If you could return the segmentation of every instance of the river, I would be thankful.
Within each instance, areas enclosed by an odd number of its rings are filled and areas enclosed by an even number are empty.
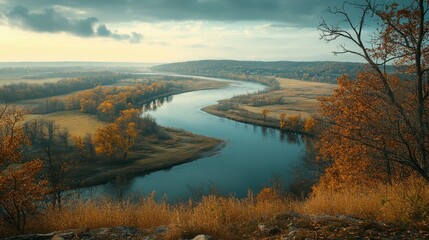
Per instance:
[[[242,94],[251,93],[265,89],[263,85],[255,83],[234,81],[210,78],[211,80],[231,81],[230,86],[220,89],[195,91],[171,96],[160,104],[152,103],[159,106],[154,109],[148,108],[145,112],[155,117],[158,124],[164,126],[183,129],[198,134],[221,139],[226,141],[226,145],[217,154],[203,158],[165,170],[134,178],[128,181],[101,185],[85,190],[86,194],[95,195],[108,195],[114,197],[131,197],[149,193],[155,190],[157,197],[162,197],[165,193],[170,201],[186,200],[190,197],[197,198],[215,187],[220,194],[232,194],[238,197],[245,197],[250,189],[256,193],[263,187],[269,185],[273,179],[281,179],[286,189],[293,183],[295,174],[298,169],[302,169],[304,163],[302,160],[305,155],[305,145],[304,136],[297,134],[283,134],[279,130],[241,123],[209,114],[202,111],[203,107],[214,104],[219,100]]]

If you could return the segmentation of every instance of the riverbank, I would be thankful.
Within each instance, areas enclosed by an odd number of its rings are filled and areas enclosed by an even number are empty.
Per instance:
[[[87,187],[106,183],[114,180],[118,178],[125,179],[129,179],[156,171],[163,170],[207,156],[214,154],[223,146],[223,141],[221,140],[191,133],[186,131],[158,126],[158,133],[144,136],[141,142],[137,142],[131,149],[126,160],[120,161],[111,161],[98,156],[92,162],[77,161],[70,169],[67,173],[71,188]],[[51,121],[59,125],[58,130],[67,129],[70,138],[76,136],[84,137],[87,134],[94,134],[97,129],[106,125],[109,123],[100,120],[94,115],[83,113],[78,110],[60,111],[44,114],[31,114],[26,116],[26,121],[36,120],[37,119]],[[172,86],[169,92],[145,100],[141,105],[148,103],[155,100],[186,92],[221,88],[229,85],[229,82],[188,79],[181,78],[177,80],[163,80],[163,82],[169,82]],[[36,107],[48,100],[48,98],[42,98],[19,103],[22,105]],[[142,82],[138,79],[136,80],[122,81],[121,86],[129,86]],[[63,157],[71,160],[76,157],[71,147]],[[43,153],[35,151],[29,158],[39,157],[44,158]],[[71,95],[57,97],[60,99]]]
[[[106,161],[99,160],[88,165],[82,165],[74,170],[73,179],[79,180],[73,185],[76,187],[87,187],[106,183],[119,178],[127,180],[137,176],[140,176],[161,170],[165,170],[203,157],[213,155],[225,145],[222,140],[207,137],[176,129],[160,127],[161,134],[168,139],[163,139],[153,136],[144,139],[141,143],[137,143],[130,152],[126,161]]]
[[[274,90],[263,91],[259,93],[238,96],[228,99],[221,100],[215,105],[207,106],[201,110],[211,114],[241,122],[280,129],[280,122],[283,114],[284,121],[285,119],[297,117],[302,120],[303,125],[305,120],[317,112],[318,106],[318,102],[317,98],[329,95],[338,85],[316,82],[311,82],[299,80],[278,78],[280,89]],[[305,133],[305,131],[290,127],[283,130],[301,133]],[[267,112],[264,117],[263,111]]]
[[[156,81],[157,83],[166,84],[170,84],[170,87],[168,91],[162,94],[146,99],[138,104],[143,105],[154,100],[183,93],[201,90],[219,89],[220,88],[227,87],[230,83],[222,81],[215,81],[193,78],[181,78],[169,80],[157,80],[157,78],[153,79],[149,78],[155,76],[141,76],[140,78],[129,80],[122,80],[115,84],[102,86],[105,88],[117,88],[133,86],[139,84]],[[45,109],[49,102],[54,100],[54,102],[66,102],[75,95],[89,90],[91,89],[86,89],[66,94],[39,98],[22,100],[11,103],[15,105],[30,109],[33,114],[42,117],[46,114],[62,111],[78,110],[77,106],[71,109],[53,109],[48,111]]]

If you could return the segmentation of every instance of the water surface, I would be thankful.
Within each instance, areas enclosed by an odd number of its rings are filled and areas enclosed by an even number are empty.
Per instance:
[[[238,197],[246,196],[249,189],[257,193],[262,187],[269,185],[274,176],[281,178],[286,188],[292,183],[295,170],[301,168],[303,164],[302,159],[305,153],[305,144],[301,135],[294,134],[284,135],[279,130],[241,123],[211,115],[202,111],[203,107],[214,104],[219,100],[264,89],[262,85],[254,83],[232,81],[230,86],[221,89],[196,91],[175,95],[151,104],[157,106],[155,110],[146,107],[145,112],[154,116],[159,125],[183,129],[198,134],[221,139],[226,141],[226,145],[216,155],[202,158],[195,161],[177,166],[167,170],[155,172],[144,176],[138,177],[120,184],[107,184],[98,186],[90,189],[95,194],[107,194],[114,197],[120,195],[130,197],[139,194],[147,194],[153,191],[162,197],[165,193],[170,201],[186,200],[190,197],[197,197],[202,193],[206,192],[214,185],[221,194],[232,194]]]

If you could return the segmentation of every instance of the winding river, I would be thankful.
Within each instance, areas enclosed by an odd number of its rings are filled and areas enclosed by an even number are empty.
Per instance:
[[[197,198],[214,187],[222,194],[233,194],[238,197],[243,197],[247,195],[249,189],[257,193],[262,187],[269,185],[274,178],[281,179],[286,188],[294,182],[294,172],[303,166],[302,158],[305,154],[305,142],[303,136],[295,134],[286,135],[275,129],[261,127],[242,123],[219,117],[203,112],[201,108],[214,104],[219,100],[264,89],[264,86],[256,83],[234,81],[222,79],[204,78],[219,81],[226,81],[231,82],[229,86],[221,89],[203,90],[174,95],[154,110],[145,111],[155,117],[158,124],[165,126],[183,129],[198,134],[225,140],[227,144],[217,154],[203,158],[165,170],[138,177],[121,184],[120,191],[117,183],[106,184],[90,188],[88,194],[131,197],[155,191],[158,198],[166,194],[170,201],[186,200],[190,197]]]

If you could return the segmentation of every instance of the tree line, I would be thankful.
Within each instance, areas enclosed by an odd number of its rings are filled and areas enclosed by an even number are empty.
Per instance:
[[[112,84],[122,79],[133,77],[128,74],[122,74],[110,72],[98,72],[100,73],[89,76],[76,77],[63,79],[55,83],[32,84],[30,83],[21,83],[5,85],[0,87],[0,101],[4,102],[6,101],[13,102],[22,100],[40,98],[61,95],[77,91],[93,88],[97,86]]]
[[[28,217],[46,207],[52,207],[61,208],[70,194],[68,190],[79,185],[79,181],[75,177],[85,168],[89,168],[100,162],[126,161],[129,153],[135,145],[142,142],[146,136],[157,135],[159,130],[154,118],[147,116],[141,117],[141,111],[134,108],[124,109],[113,122],[96,130],[93,135],[89,134],[82,136],[72,136],[68,131],[51,121],[40,119],[35,119],[28,121],[24,121],[24,117],[28,112],[15,106],[3,105],[0,110],[0,216],[2,220],[18,230],[23,232]]]

